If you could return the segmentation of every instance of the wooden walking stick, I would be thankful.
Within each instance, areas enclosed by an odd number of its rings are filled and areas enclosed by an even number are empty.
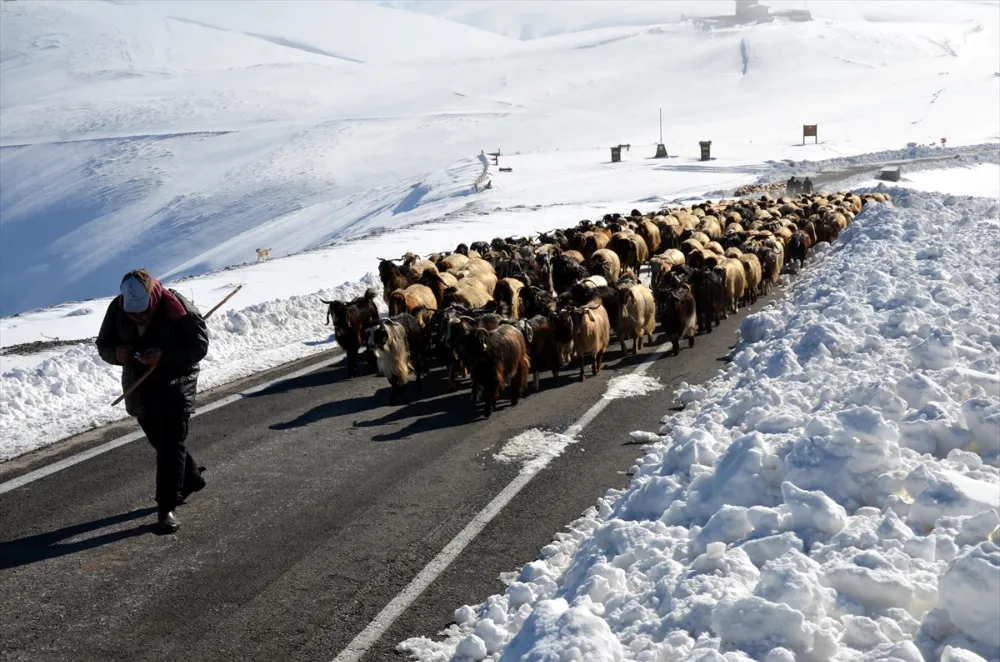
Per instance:
[[[111,403],[111,406],[115,406],[122,401],[135,390],[139,387],[144,380],[152,373],[156,366],[152,365],[120,396]],[[202,318],[206,319],[240,290],[243,285],[239,285],[207,313]]]

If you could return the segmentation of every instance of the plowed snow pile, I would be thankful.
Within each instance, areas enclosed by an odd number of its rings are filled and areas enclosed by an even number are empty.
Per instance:
[[[505,593],[474,607],[461,606],[443,640],[410,639],[399,648],[421,660],[618,661],[971,660],[1000,658],[1000,552],[998,541],[1000,425],[1000,245],[997,201],[899,190],[896,206],[868,205],[833,247],[821,245],[784,300],[744,320],[742,340],[727,371],[702,387],[681,391],[686,410],[668,416],[626,491],[613,490],[524,567]]]

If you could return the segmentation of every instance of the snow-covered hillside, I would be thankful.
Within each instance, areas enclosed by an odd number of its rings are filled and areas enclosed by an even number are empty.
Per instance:
[[[423,662],[462,660],[584,660],[600,662],[855,660],[968,661],[1000,658],[1000,382],[1000,243],[1000,203],[994,199],[960,197],[895,189],[893,205],[868,205],[833,247],[823,244],[782,300],[745,319],[731,366],[709,383],[680,390],[683,413],[665,415],[659,432],[633,431],[633,439],[650,443],[627,490],[613,490],[520,570],[505,592],[475,606],[460,606],[442,641],[415,637],[399,647]]]
[[[0,10],[0,314],[9,315],[42,306],[112,294],[121,273],[140,264],[165,277],[196,274],[250,261],[255,248],[271,247],[278,256],[428,219],[428,203],[459,195],[433,213],[470,219],[491,206],[466,192],[481,149],[542,156],[519,162],[532,185],[524,204],[547,204],[565,185],[582,150],[593,150],[589,164],[604,162],[608,145],[630,142],[645,159],[657,138],[658,108],[664,109],[664,138],[680,172],[697,153],[697,140],[711,139],[716,157],[747,164],[782,158],[817,159],[948,139],[951,145],[995,140],[998,134],[997,5],[967,3],[808,3],[819,19],[808,23],[777,23],[705,33],[675,19],[681,5],[618,2],[608,5],[517,3],[488,7],[490,21],[395,8],[369,3],[198,2],[3,2]],[[501,36],[492,21],[534,24],[542,38],[524,41]],[[820,123],[820,145],[798,145],[802,123]],[[652,181],[646,196],[672,193],[666,178]],[[554,162],[561,180],[547,178]],[[707,13],[731,10],[711,4]],[[354,279],[369,269],[359,264]]]

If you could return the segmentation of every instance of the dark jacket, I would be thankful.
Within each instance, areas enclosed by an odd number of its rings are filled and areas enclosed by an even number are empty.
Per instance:
[[[209,344],[206,323],[194,305],[174,290],[170,289],[186,309],[187,315],[175,321],[170,319],[163,306],[154,314],[144,333],[140,336],[138,326],[120,307],[119,297],[115,297],[109,305],[96,342],[100,355],[104,361],[117,365],[115,355],[118,345],[132,346],[134,353],[157,347],[161,349],[161,360],[153,372],[125,401],[126,410],[131,416],[141,417],[159,413],[191,414],[194,409],[200,360],[206,355]],[[122,387],[127,390],[149,368],[133,357],[123,366]]]

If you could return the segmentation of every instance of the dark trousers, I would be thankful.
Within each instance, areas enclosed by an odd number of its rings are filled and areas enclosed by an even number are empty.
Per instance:
[[[203,485],[204,481],[192,456],[187,452],[185,444],[188,433],[189,415],[184,413],[173,413],[159,412],[153,415],[141,417],[138,421],[148,440],[157,453],[156,474],[156,501],[161,512],[173,510],[184,495]]]

